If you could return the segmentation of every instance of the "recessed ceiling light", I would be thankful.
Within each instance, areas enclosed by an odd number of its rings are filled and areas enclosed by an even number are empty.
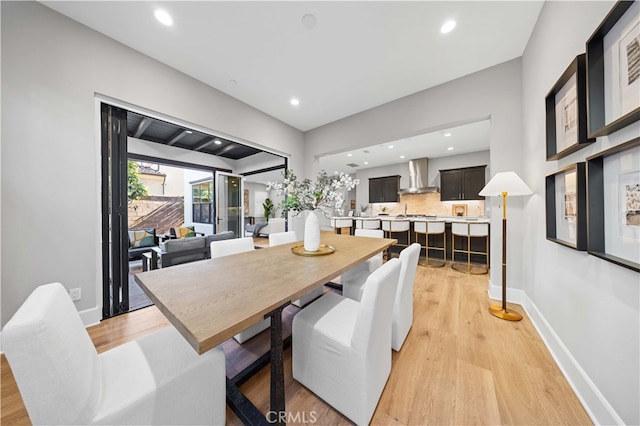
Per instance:
[[[403,159],[405,158],[405,155],[401,155],[400,158]]]
[[[389,145],[388,148],[390,149],[394,148],[394,145]]]
[[[305,14],[302,18],[302,24],[305,28],[309,29],[313,29],[316,25],[317,21],[316,17],[312,14]]]
[[[350,157],[353,155],[350,153],[346,155],[349,157]]]
[[[440,31],[444,34],[448,33],[453,30],[456,26],[456,21],[452,20],[449,20],[443,24]]]
[[[339,172],[338,171],[334,171],[334,174],[338,174]]]
[[[454,147],[448,147],[448,148],[446,149],[450,151],[454,149]]]
[[[214,140],[214,144],[219,145],[223,144],[222,143],[220,140],[216,139]]]
[[[194,132],[190,130],[186,130],[187,135],[188,134],[192,134]]]
[[[292,98],[290,101],[291,105],[296,106],[298,106],[300,102],[299,101],[297,98]]]
[[[161,9],[159,9],[154,12],[154,15],[158,21],[164,25],[169,26],[173,25],[173,21],[170,15],[165,11]]]
[[[449,133],[445,133],[444,135],[445,137],[449,137],[453,134]]]
[[[370,163],[367,161],[365,161],[364,164],[367,165]]]

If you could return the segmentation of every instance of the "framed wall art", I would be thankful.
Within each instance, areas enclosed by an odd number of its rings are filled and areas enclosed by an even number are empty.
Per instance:
[[[546,176],[546,204],[546,225],[547,239],[574,249],[583,251],[587,249],[586,188],[585,162],[581,162],[566,167],[552,174]]]
[[[595,139],[587,137],[586,73],[586,63],[585,54],[581,54],[574,59],[545,98],[546,108],[546,143],[547,161],[556,160],[564,157],[595,141]]]
[[[452,207],[452,216],[456,217],[463,216],[467,216],[467,204],[453,204]]]
[[[587,43],[586,52],[588,119],[588,137],[595,137],[610,134],[640,119],[640,1],[618,1]]]
[[[640,273],[640,137],[614,147],[591,157],[587,158],[588,236],[588,253],[636,271]]]

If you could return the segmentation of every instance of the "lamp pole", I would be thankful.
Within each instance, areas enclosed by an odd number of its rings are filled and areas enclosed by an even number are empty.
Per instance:
[[[507,311],[506,300],[507,299],[506,292],[507,287],[506,284],[506,265],[507,243],[507,221],[506,204],[508,192],[504,191],[501,193],[503,205],[502,234],[502,306],[490,306],[489,311],[492,315],[505,320],[514,321],[518,321],[522,319],[522,316],[517,313]]]

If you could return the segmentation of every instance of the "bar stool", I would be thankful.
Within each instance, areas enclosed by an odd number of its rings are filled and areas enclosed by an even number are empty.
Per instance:
[[[384,230],[386,238],[395,238],[392,234],[402,233],[406,233],[406,244],[401,242],[401,240],[394,246],[403,247],[407,247],[411,244],[410,233],[410,220],[386,219],[381,219],[381,224],[383,232]],[[390,247],[387,251],[387,259],[391,258],[390,257]]]
[[[472,274],[487,274],[489,267],[489,224],[487,223],[452,222],[451,233],[452,231],[452,268],[460,272]],[[485,252],[471,250],[471,244],[472,238],[484,238],[485,242]],[[485,255],[485,264],[483,268],[481,265],[471,265],[471,254]],[[466,264],[455,261],[455,253],[467,253],[467,260]],[[455,246],[456,237],[466,239],[466,249],[464,243],[462,249],[456,249]]]
[[[424,266],[431,267],[443,267],[447,264],[446,257],[446,244],[445,221],[414,221],[415,242],[419,242],[419,234],[425,235],[425,245],[420,247],[425,248],[425,259]],[[442,251],[443,255],[443,261],[437,260],[435,264],[429,262],[429,250],[435,250]],[[430,245],[429,238],[430,235],[434,236],[441,235],[442,237],[442,246],[434,246]]]
[[[381,229],[380,219],[376,218],[356,218],[355,221],[355,228],[358,229],[372,229],[376,230]]]
[[[353,222],[353,218],[343,217],[337,217],[331,219],[332,225],[336,234],[342,234],[342,229],[345,228],[349,228],[349,234],[352,234]]]

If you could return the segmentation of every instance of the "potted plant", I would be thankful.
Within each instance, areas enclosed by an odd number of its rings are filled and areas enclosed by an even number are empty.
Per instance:
[[[380,213],[378,214],[383,215],[388,215],[387,211],[389,210],[387,206],[381,206],[380,209]]]
[[[321,211],[327,218],[334,211],[341,212],[344,199],[344,193],[352,189],[359,183],[359,179],[352,179],[348,174],[342,173],[335,176],[329,175],[323,170],[318,173],[315,182],[308,178],[299,180],[292,170],[285,170],[283,182],[268,183],[267,190],[275,190],[277,194],[285,196],[281,204],[283,213],[308,211],[309,213],[305,220],[304,243],[304,250],[310,252],[318,251],[320,244],[320,228],[316,211]]]
[[[273,202],[268,198],[267,197],[262,205],[264,210],[264,217],[267,222],[273,212],[274,206]]]
[[[364,204],[360,206],[361,214],[361,216],[365,216],[365,215],[369,208],[369,206],[368,204]]]

